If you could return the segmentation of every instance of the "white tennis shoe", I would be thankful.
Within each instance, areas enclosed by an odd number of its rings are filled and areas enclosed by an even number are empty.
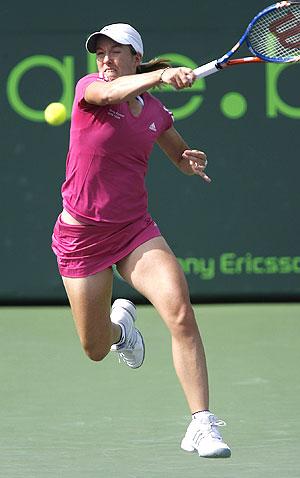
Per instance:
[[[136,313],[136,307],[131,301],[124,299],[118,299],[112,304],[111,317],[112,322],[121,326],[125,339],[121,344],[113,344],[111,347],[111,351],[118,353],[119,358],[119,362],[123,361],[128,366],[134,369],[138,368],[143,364],[145,353],[145,348],[143,338],[139,330],[135,327]]]
[[[186,451],[191,452],[197,451],[200,457],[213,458],[227,458],[231,456],[231,451],[228,445],[223,440],[218,430],[218,426],[223,426],[227,424],[223,421],[218,419],[211,412],[201,412],[193,418],[181,443],[181,448]]]

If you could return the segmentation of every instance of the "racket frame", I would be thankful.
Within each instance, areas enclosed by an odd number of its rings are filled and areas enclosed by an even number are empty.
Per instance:
[[[255,23],[263,16],[272,11],[292,5],[300,5],[300,2],[290,1],[281,1],[267,7],[261,11],[254,17],[237,43],[225,54],[220,58],[212,61],[193,70],[197,77],[200,78],[204,77],[223,69],[227,66],[246,63],[258,63],[270,61],[270,58],[255,51],[248,40],[248,36]],[[255,56],[231,60],[230,59],[243,43],[246,43],[249,50]],[[298,61],[300,60],[300,55],[298,60],[294,57],[290,59],[281,58],[277,59],[272,59],[272,62],[277,63],[286,63]]]

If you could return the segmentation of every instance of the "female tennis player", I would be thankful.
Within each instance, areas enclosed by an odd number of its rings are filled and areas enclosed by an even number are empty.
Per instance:
[[[63,280],[82,347],[91,360],[100,361],[111,351],[116,352],[126,365],[134,369],[142,365],[144,358],[144,343],[140,331],[135,327],[136,309],[133,303],[125,299],[117,299],[111,307],[113,273],[111,265],[115,264],[122,277],[153,304],[166,324],[172,336],[172,349],[175,368],[192,414],[192,419],[180,446],[187,451],[197,451],[202,457],[229,457],[230,450],[218,431],[219,420],[209,411],[207,370],[204,350],[189,297],[186,279],[176,259],[147,210],[147,193],[144,180],[150,153],[155,142],[183,174],[198,175],[206,181],[211,181],[205,172],[207,161],[205,153],[196,149],[190,149],[174,127],[171,113],[157,99],[146,91],[153,87],[168,83],[178,90],[190,87],[195,80],[193,70],[183,67],[173,68],[161,59],[142,64],[143,44],[140,34],[128,24],[111,24],[90,35],[86,43],[87,51],[96,54],[98,73],[88,75],[79,80],[76,89],[71,120],[70,141],[66,169],[66,178],[62,187],[63,209],[54,227],[52,247],[57,257],[59,270]]]

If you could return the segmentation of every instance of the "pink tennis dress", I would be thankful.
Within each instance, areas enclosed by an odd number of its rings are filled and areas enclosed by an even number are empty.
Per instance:
[[[87,86],[95,81],[105,81],[95,73],[86,76],[79,81],[76,87],[70,134],[70,141],[66,167],[66,178],[62,188],[63,206],[72,216],[83,224],[79,225],[65,224],[59,216],[54,228],[52,239],[52,248],[57,257],[59,270],[62,276],[71,277],[85,277],[98,272],[118,262],[140,245],[152,238],[161,234],[148,212],[148,197],[145,185],[145,177],[147,172],[149,157],[155,142],[161,134],[172,126],[172,115],[157,98],[148,93],[141,95],[144,103],[142,111],[138,117],[134,116],[126,103],[114,105],[99,106],[88,104],[84,99],[84,93]]]

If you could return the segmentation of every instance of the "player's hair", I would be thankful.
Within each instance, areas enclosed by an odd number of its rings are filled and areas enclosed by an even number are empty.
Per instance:
[[[137,68],[137,73],[144,73],[166,68],[171,67],[171,63],[170,60],[162,58],[155,58],[147,62],[143,63],[141,63]]]
[[[137,68],[136,73],[145,73],[157,70],[166,68],[171,67],[171,61],[167,59],[163,58],[154,58],[147,62],[141,63]],[[137,53],[134,48],[130,45],[131,54],[136,55]]]

